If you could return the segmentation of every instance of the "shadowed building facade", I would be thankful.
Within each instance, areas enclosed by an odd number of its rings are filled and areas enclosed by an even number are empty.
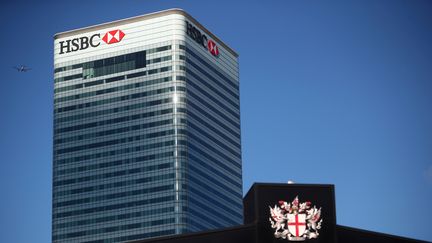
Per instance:
[[[243,221],[239,91],[238,56],[234,51],[182,10],[173,9],[56,34],[54,38],[54,125],[52,242],[118,242],[240,225]]]

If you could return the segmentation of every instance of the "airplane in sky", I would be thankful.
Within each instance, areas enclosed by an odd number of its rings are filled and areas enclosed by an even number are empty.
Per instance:
[[[19,72],[26,72],[32,69],[24,65],[21,65],[19,66],[12,67],[15,69]]]

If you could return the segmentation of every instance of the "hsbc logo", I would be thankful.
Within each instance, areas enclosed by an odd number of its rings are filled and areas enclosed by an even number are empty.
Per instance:
[[[100,33],[87,37],[88,36],[81,37],[59,42],[60,50],[59,54],[61,54],[73,52],[86,49],[90,47],[98,47],[101,43]],[[118,30],[113,30],[109,31],[103,35],[102,40],[104,42],[107,44],[112,44],[120,42],[124,38],[125,34],[122,30],[116,29]]]
[[[213,56],[217,56],[219,55],[219,51],[217,46],[215,42],[211,40],[208,40],[207,47],[209,51]]]
[[[121,41],[125,35],[123,31],[119,30],[112,30],[114,31],[110,31],[105,34],[102,39],[105,43],[110,44],[117,43]]]
[[[219,56],[219,52],[217,44],[212,40],[208,40],[207,36],[204,34],[202,34],[200,30],[199,30],[187,21],[186,22],[186,29],[187,35],[197,42],[199,44],[208,50],[213,56],[217,57]]]

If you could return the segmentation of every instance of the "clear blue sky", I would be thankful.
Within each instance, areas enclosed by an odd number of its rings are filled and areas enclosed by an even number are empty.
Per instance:
[[[431,219],[432,215],[432,1],[412,0],[311,1],[299,0],[263,1],[105,1],[62,1],[38,3],[18,1],[0,1],[0,35],[0,84],[0,242],[29,243],[50,243],[51,225],[53,63],[53,35],[58,32],[175,7],[183,8],[240,54],[241,103],[244,191],[248,190],[253,182],[285,182],[289,179],[303,183],[330,183],[336,186],[337,222],[343,225],[432,241]],[[29,65],[33,70],[26,73],[18,73],[11,67],[20,64]]]

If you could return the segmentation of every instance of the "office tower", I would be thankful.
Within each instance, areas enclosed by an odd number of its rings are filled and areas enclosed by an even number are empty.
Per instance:
[[[184,11],[177,9],[163,11],[56,34],[54,38],[54,119],[53,190],[53,242],[121,242],[152,237],[226,227],[242,224],[242,195],[238,57],[236,53]]]

